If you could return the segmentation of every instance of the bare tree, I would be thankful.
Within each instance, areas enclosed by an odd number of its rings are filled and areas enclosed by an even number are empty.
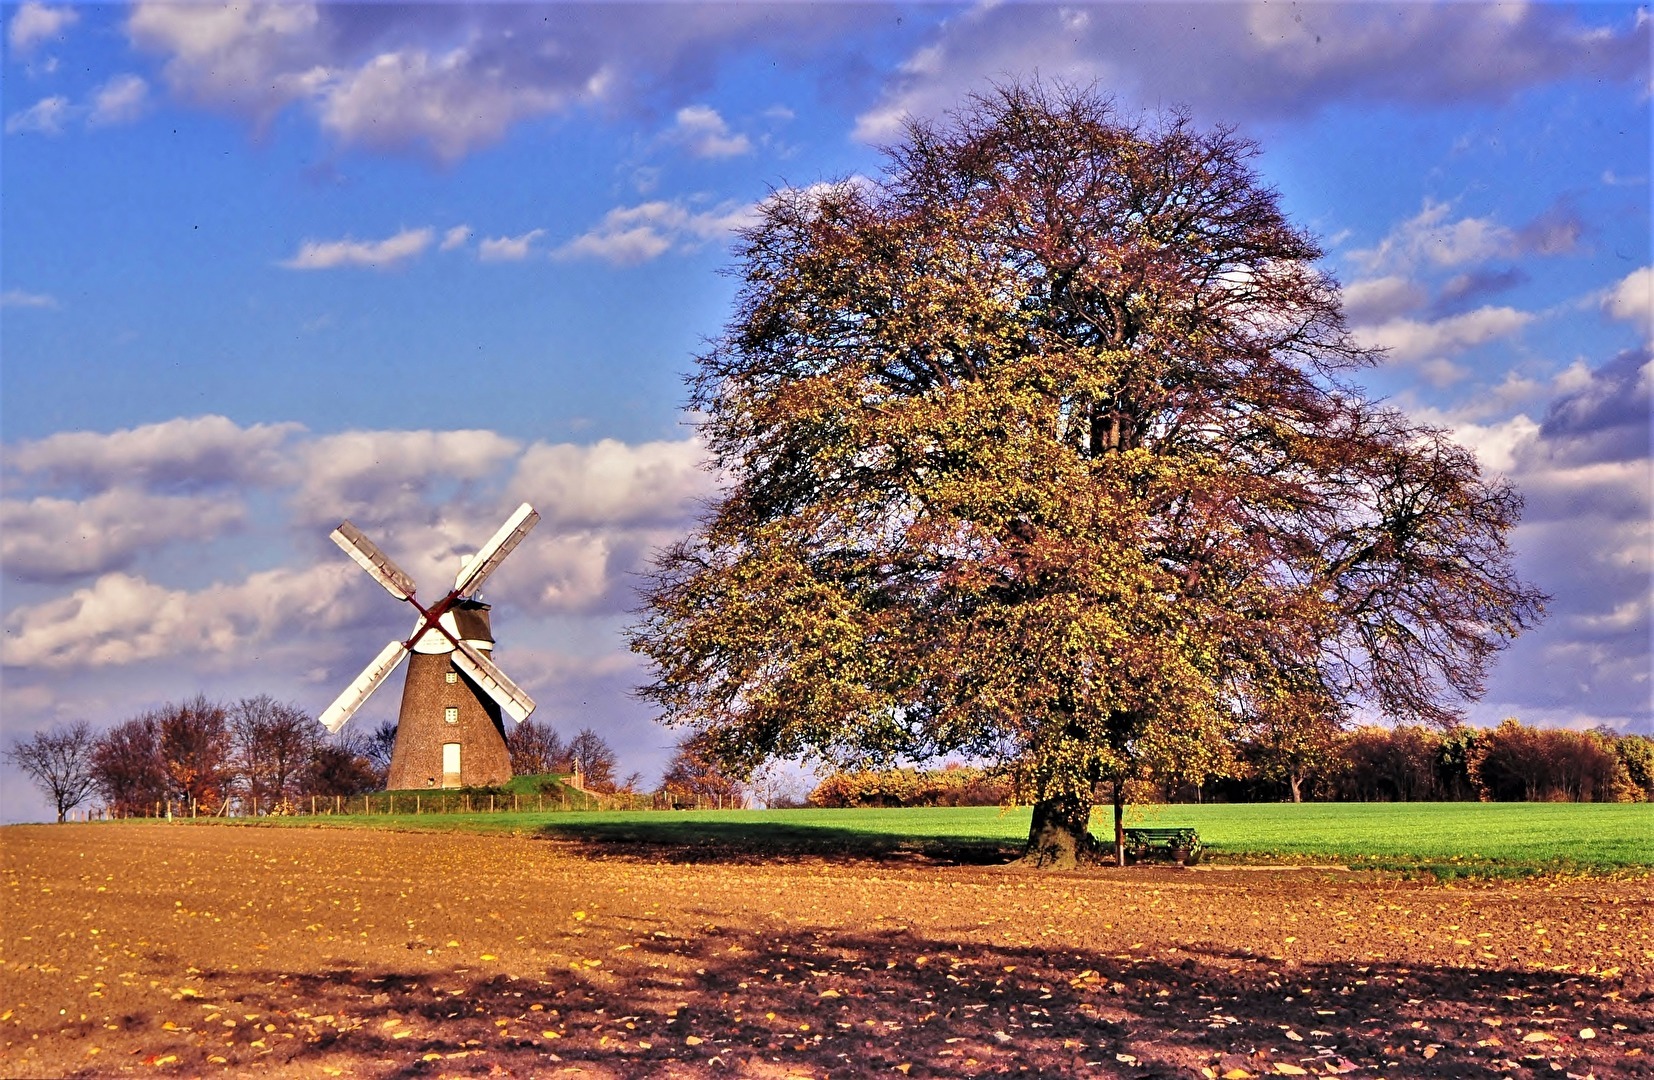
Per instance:
[[[709,750],[709,740],[703,735],[692,733],[681,740],[660,781],[659,793],[675,800],[717,800],[732,806],[744,799],[745,789],[741,783],[724,772],[715,757]]]
[[[371,732],[364,734],[356,734],[347,729],[342,738],[341,745],[347,745],[353,753],[365,758],[379,778],[379,785],[383,785],[388,777],[390,765],[394,751],[399,725],[393,721],[385,721]]]
[[[540,725],[529,719],[518,723],[505,739],[510,754],[512,770],[515,775],[539,775],[553,772],[569,762],[569,752],[556,732],[548,725]]]
[[[569,758],[581,774],[585,788],[596,791],[613,791],[615,787],[615,771],[618,761],[616,754],[606,741],[592,729],[584,728],[569,743],[567,749]]]
[[[54,804],[57,822],[63,822],[69,812],[87,800],[98,787],[92,767],[96,742],[86,721],[77,721],[69,725],[57,725],[48,730],[36,732],[29,738],[16,740],[4,756],[38,786]]]
[[[102,800],[110,810],[123,815],[144,815],[153,813],[160,802],[168,797],[168,774],[160,752],[160,726],[158,714],[151,712],[124,721],[99,738],[93,753],[92,772]]]
[[[295,706],[278,702],[266,694],[242,699],[229,708],[227,717],[232,753],[233,768],[243,793],[255,806],[266,805],[297,795],[322,730],[316,720]]]

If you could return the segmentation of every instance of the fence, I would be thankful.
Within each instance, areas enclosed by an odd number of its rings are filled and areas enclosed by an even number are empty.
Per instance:
[[[470,791],[380,792],[348,796],[298,796],[279,800],[233,797],[211,808],[186,800],[155,802],[145,812],[117,811],[102,807],[71,812],[68,820],[95,821],[135,818],[182,819],[212,818],[229,819],[276,816],[307,817],[394,815],[593,812],[598,811],[701,810],[745,808],[745,801],[738,798],[636,793],[600,793],[566,787],[554,792],[510,792]]]

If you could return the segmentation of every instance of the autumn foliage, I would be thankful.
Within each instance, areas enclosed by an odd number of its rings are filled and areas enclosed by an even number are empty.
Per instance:
[[[87,772],[105,810],[118,816],[145,816],[163,812],[170,802],[211,814],[229,801],[243,813],[264,811],[307,795],[355,795],[381,786],[383,782],[357,740],[347,735],[330,740],[315,719],[302,710],[262,695],[224,704],[199,696],[181,703],[169,703],[116,725],[94,741]]]
[[[917,769],[863,770],[833,773],[822,780],[808,796],[810,805],[825,807],[991,806],[1008,802],[1012,795],[1011,785],[1002,777],[996,777],[984,769],[951,764],[941,769]]]
[[[1236,736],[1317,716],[1340,722],[1358,702],[1403,721],[1446,722],[1478,692],[1493,653],[1537,617],[1541,596],[1514,578],[1505,541],[1521,502],[1510,486],[1481,478],[1473,455],[1444,434],[1370,401],[1346,376],[1375,358],[1351,339],[1315,239],[1289,223],[1250,165],[1258,149],[1226,127],[1202,130],[1182,114],[1134,120],[1092,93],[1009,86],[973,100],[942,123],[913,122],[879,178],[776,193],[738,244],[736,313],[692,377],[691,403],[726,489],[694,534],[658,557],[633,642],[654,671],[643,691],[668,720],[706,733],[719,756],[738,771],[775,756],[803,756],[853,770],[954,755],[1003,763],[1034,810],[1028,855],[1042,866],[1096,853],[1087,825],[1096,796],[1144,773],[1195,778],[1228,769]]]

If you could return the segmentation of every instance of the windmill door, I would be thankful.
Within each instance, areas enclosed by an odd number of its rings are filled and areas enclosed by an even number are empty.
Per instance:
[[[461,786],[460,774],[461,770],[461,743],[445,743],[442,747],[442,787],[456,787]]]

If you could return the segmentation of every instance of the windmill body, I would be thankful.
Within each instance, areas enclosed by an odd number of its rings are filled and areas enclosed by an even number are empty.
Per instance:
[[[387,785],[392,790],[502,784],[513,775],[504,738],[505,715],[520,723],[536,708],[532,699],[499,670],[490,657],[494,645],[489,606],[473,598],[483,581],[538,521],[538,514],[525,503],[462,568],[452,590],[428,609],[415,598],[415,583],[347,520],[330,537],[395,597],[414,606],[419,617],[408,639],[391,642],[319,718],[329,731],[337,731],[404,659],[409,663]]]

